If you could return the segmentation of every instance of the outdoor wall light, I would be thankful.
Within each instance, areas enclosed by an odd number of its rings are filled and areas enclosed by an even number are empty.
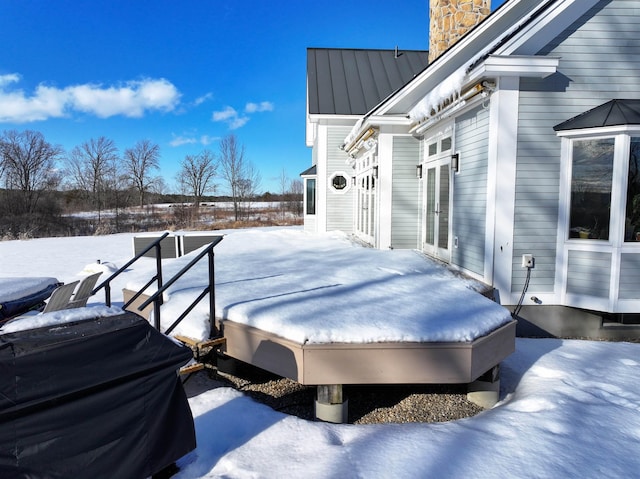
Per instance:
[[[459,170],[459,155],[458,153],[451,155],[451,168],[454,172],[458,172]]]
[[[419,179],[423,178],[422,177],[422,166],[421,164],[416,166],[416,177]]]
[[[373,177],[377,179],[378,177],[378,166],[373,166]]]

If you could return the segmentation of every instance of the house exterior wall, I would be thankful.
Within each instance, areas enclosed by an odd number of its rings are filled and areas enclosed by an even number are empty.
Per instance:
[[[561,149],[561,142],[552,129],[555,125],[614,98],[638,98],[640,79],[640,37],[636,34],[640,27],[637,0],[602,0],[560,36],[552,40],[537,54],[560,57],[558,73],[542,80],[522,78],[520,95],[513,262],[512,293],[517,293],[523,288],[526,270],[520,267],[521,254],[532,253],[536,260],[529,287],[529,292],[558,294],[559,285],[555,284]],[[567,278],[582,274],[585,264],[596,264],[595,259],[584,258],[580,261],[569,259]]]
[[[345,137],[350,133],[350,127],[327,127],[326,146],[326,175],[322,178],[318,175],[318,190],[323,189],[326,200],[326,231],[338,230],[348,233],[353,233],[353,189],[351,183],[352,167],[347,164],[348,155],[340,149]],[[344,172],[348,180],[346,190],[337,193],[330,185],[332,175],[337,172]]]
[[[395,136],[393,140],[392,153],[393,161],[392,182],[393,188],[391,202],[391,248],[410,249],[419,248],[419,243],[421,236],[421,223],[420,219],[422,199],[420,195],[420,183],[416,177],[416,165],[420,164],[421,154],[421,142],[410,136]]]
[[[455,265],[482,276],[484,272],[486,218],[487,210],[488,148],[488,140],[489,114],[487,110],[480,106],[456,119],[455,128],[455,151],[460,155],[460,171],[454,174],[453,193],[452,232],[454,239],[451,262]]]

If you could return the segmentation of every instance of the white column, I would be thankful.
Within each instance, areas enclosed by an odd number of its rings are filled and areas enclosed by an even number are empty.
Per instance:
[[[376,184],[377,193],[378,215],[378,220],[376,226],[378,230],[378,239],[376,247],[385,250],[391,247],[392,186],[393,162],[392,154],[393,146],[393,135],[380,133],[378,140],[378,153],[379,177]]]
[[[517,145],[519,92],[519,77],[501,77],[498,81],[497,90],[492,94],[490,104],[489,143],[488,152],[487,217],[485,260],[485,279],[499,291],[502,304],[509,304],[508,300],[511,290],[513,259],[513,250]]]

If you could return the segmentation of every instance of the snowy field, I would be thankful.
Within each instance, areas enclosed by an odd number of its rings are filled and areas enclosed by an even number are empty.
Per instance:
[[[563,340],[517,339],[516,352],[503,362],[501,400],[494,408],[472,418],[439,424],[341,425],[313,422],[278,413],[230,388],[210,389],[196,376],[193,380],[190,402],[195,419],[199,447],[180,461],[177,478],[224,477],[232,478],[289,477],[321,478],[512,477],[637,477],[640,461],[640,344]],[[377,283],[389,285],[389,294],[404,294],[423,276],[432,276],[430,287],[458,288],[461,295],[474,285],[461,283],[414,252],[384,252],[358,247],[339,235],[309,236],[294,228],[237,231],[229,233],[216,249],[216,276],[221,283],[215,291],[228,316],[255,316],[262,326],[276,325],[300,341],[351,340],[375,340],[394,338],[398,330],[384,328],[389,313],[383,308],[385,288],[371,291]],[[0,278],[50,276],[67,283],[97,269],[112,270],[124,264],[131,256],[131,235],[0,242]],[[297,315],[301,296],[318,295],[318,308],[328,299],[337,308],[362,290],[361,306],[374,327],[363,330],[340,332],[337,323],[322,329],[309,318],[302,329],[280,325],[270,312],[277,305],[288,305]],[[481,322],[470,334],[479,334],[508,318],[506,310],[488,302],[453,304],[438,300],[447,296],[431,290],[427,298],[446,314],[461,306]],[[169,293],[167,306],[180,303],[198,285],[197,274]],[[138,285],[152,265],[132,268],[114,287],[114,293],[127,285]],[[434,323],[407,333],[407,338],[435,338],[444,329]],[[290,294],[277,296],[272,289],[287,273],[291,275]],[[199,311],[190,319],[192,336],[202,330]],[[411,314],[419,297],[414,294],[402,314]],[[355,260],[362,254],[375,268],[365,267]],[[464,341],[464,333],[453,328],[453,337]],[[96,306],[102,298],[94,297],[88,304]],[[179,259],[165,271],[181,267]],[[327,262],[332,276],[323,277]],[[338,287],[342,284],[353,285],[345,290]],[[243,251],[244,260],[233,252]],[[310,250],[300,242],[315,245]],[[232,292],[238,300],[229,302]],[[372,301],[383,302],[367,308]]]

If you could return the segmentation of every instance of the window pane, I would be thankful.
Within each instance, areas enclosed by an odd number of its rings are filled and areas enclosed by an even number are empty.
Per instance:
[[[339,190],[343,190],[347,185],[347,181],[345,177],[341,175],[337,175],[333,177],[332,181],[332,185],[334,189]]]
[[[437,143],[433,143],[428,146],[428,156],[432,156],[437,154]]]
[[[306,215],[315,215],[316,206],[315,202],[316,188],[316,179],[306,179],[306,194],[307,192],[306,201]]]
[[[628,177],[625,226],[625,241],[640,241],[640,177],[639,173],[640,151],[640,138],[631,138]]]
[[[608,240],[609,234],[612,178],[614,153],[614,139],[604,139],[602,140],[586,140],[574,142],[573,151],[571,191],[570,226],[570,238],[595,239]]]

